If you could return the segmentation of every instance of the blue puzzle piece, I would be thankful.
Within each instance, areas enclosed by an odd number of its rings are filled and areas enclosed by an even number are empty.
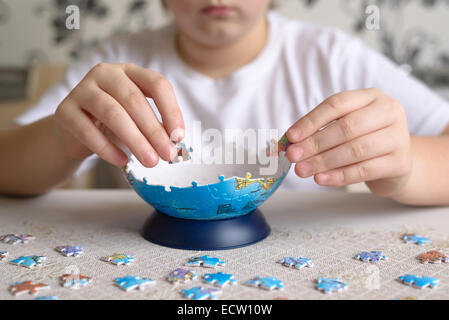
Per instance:
[[[59,298],[58,297],[54,295],[55,296],[46,296],[36,297],[35,300],[47,301],[48,300],[59,300]]]
[[[312,260],[308,258],[304,258],[300,257],[301,258],[289,257],[284,257],[284,258],[278,261],[278,262],[287,267],[293,267],[297,269],[301,269],[305,267],[309,267],[309,268],[313,267],[313,265]]]
[[[245,282],[245,285],[257,287],[267,290],[271,290],[276,289],[280,290],[284,289],[284,285],[283,282],[275,277],[256,277],[251,280]]]
[[[147,278],[143,278],[136,276],[125,276],[127,277],[117,278],[114,280],[117,286],[118,286],[123,289],[123,290],[128,291],[135,289],[143,290],[147,285],[154,284],[155,282],[154,280]]]
[[[102,258],[103,262],[104,261],[110,262],[116,265],[128,265],[134,261],[134,257],[126,254],[118,253],[113,254],[113,255]]]
[[[227,274],[220,272],[212,274],[205,274],[204,277],[204,281],[218,286],[223,287],[227,285],[228,284],[233,284],[237,283],[237,282],[232,274]]]
[[[70,256],[77,257],[84,253],[83,248],[82,246],[75,246],[67,245],[65,246],[60,246],[56,247],[56,250],[65,256]]]
[[[347,284],[342,282],[337,278],[318,278],[317,282],[318,282],[317,286],[318,290],[319,290],[327,294],[334,292],[338,292],[348,288]]]
[[[42,265],[42,262],[47,258],[44,256],[30,255],[32,256],[21,256],[18,258],[11,261],[9,262],[12,264],[29,268]]]
[[[360,260],[364,262],[371,262],[375,263],[381,260],[387,260],[388,258],[387,256],[383,255],[382,256],[382,251],[375,251],[367,252],[363,251],[365,252],[361,252],[354,257],[354,259]]]
[[[194,257],[189,260],[185,265],[188,266],[200,266],[205,267],[214,268],[217,266],[225,266],[226,263],[218,258],[209,256],[210,255],[204,255],[202,256]]]
[[[398,277],[398,280],[407,285],[411,285],[422,289],[429,286],[433,288],[437,286],[438,285],[440,281],[439,279],[425,276],[419,277],[418,275],[412,274],[408,274],[403,276]]]
[[[418,245],[422,245],[426,243],[430,243],[431,241],[430,239],[416,235],[417,234],[406,234],[405,236],[404,234],[403,240],[407,243],[412,242],[410,243],[415,243]]]
[[[214,300],[218,298],[217,296],[223,292],[219,289],[213,288],[206,288],[198,286],[187,290],[185,289],[181,290],[181,292],[186,298],[194,300],[201,300],[210,299]]]

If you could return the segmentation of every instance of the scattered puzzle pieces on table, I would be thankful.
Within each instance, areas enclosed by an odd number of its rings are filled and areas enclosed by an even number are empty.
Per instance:
[[[432,264],[444,262],[449,262],[449,256],[434,250],[433,251],[429,251],[420,255],[417,256],[417,259],[419,259],[421,263],[425,264],[430,263],[434,263]]]
[[[283,282],[275,277],[256,277],[246,282],[245,281],[245,285],[262,288],[263,289],[267,290],[271,290],[275,289],[282,290],[284,289],[284,285]]]
[[[36,239],[35,238],[33,235],[25,234],[16,235],[14,234],[6,234],[8,235],[4,235],[0,236],[0,242],[16,245],[14,244],[25,244],[32,240]]]
[[[36,297],[35,300],[46,301],[54,300],[58,300],[60,299],[56,296],[54,295],[52,296],[44,296]]]
[[[169,161],[169,164],[178,163],[180,162],[180,158],[179,160],[180,156],[184,162],[190,160],[191,158],[191,154],[189,153],[193,152],[193,151],[192,147],[187,148],[185,144],[182,142],[177,142],[179,143],[175,143],[175,147],[176,147],[178,151],[178,155],[176,159],[174,159],[171,161]]]
[[[403,240],[407,243],[414,243],[418,245],[422,245],[426,243],[430,243],[431,241],[430,239],[416,235],[417,234],[406,234],[403,236]]]
[[[21,256],[18,258],[10,261],[10,263],[18,266],[22,266],[28,268],[32,268],[35,266],[41,266],[42,262],[46,260],[46,257],[44,256],[30,255],[32,256]]]
[[[5,251],[0,251],[0,261],[1,261],[7,258],[7,257],[9,253]]]
[[[92,277],[89,277],[82,274],[65,274],[60,277],[62,287],[73,289],[78,289],[81,287],[87,286],[92,280]]]
[[[21,282],[16,282],[12,284],[9,288],[9,290],[12,294],[16,296],[28,293],[29,294],[36,294],[41,290],[48,289],[51,287],[47,285],[42,283],[39,283],[35,284],[31,281],[25,281]]]
[[[305,267],[309,267],[309,268],[313,267],[312,259],[299,257],[300,258],[290,257],[285,257],[277,262],[287,267],[293,267],[297,269],[301,269]]]
[[[375,251],[367,252],[363,251],[365,252],[361,252],[354,257],[354,259],[363,261],[364,262],[370,262],[375,263],[380,261],[381,260],[387,260],[388,258],[388,256],[382,254],[382,251]]]
[[[77,257],[84,253],[83,248],[82,246],[76,246],[67,245],[63,246],[57,246],[56,249],[59,252],[63,255],[68,257],[69,256]]]
[[[204,277],[204,281],[220,287],[223,287],[229,284],[236,284],[237,282],[235,279],[234,275],[231,274],[227,274],[220,272],[212,274],[205,274]]]
[[[317,288],[324,293],[329,294],[335,292],[339,292],[348,288],[348,286],[346,283],[342,282],[337,278],[321,278],[321,277],[317,279]]]
[[[202,300],[209,299],[214,300],[218,298],[218,296],[223,292],[219,289],[215,288],[206,288],[198,286],[189,289],[185,289],[181,290],[181,292],[186,298],[194,300]]]
[[[204,255],[202,256],[194,257],[189,260],[185,265],[188,266],[200,266],[205,267],[214,268],[217,266],[225,266],[226,262],[219,259],[219,258],[208,256],[210,255]]]
[[[192,270],[188,270],[180,268],[176,269],[170,273],[167,280],[172,283],[175,284],[185,283],[185,282],[193,280],[197,278],[197,274]]]
[[[440,281],[439,279],[425,276],[418,277],[420,276],[413,274],[406,274],[408,275],[401,276],[397,278],[398,280],[404,284],[413,286],[421,289],[424,288],[429,287],[434,288],[438,285]]]
[[[123,290],[128,291],[135,289],[144,290],[146,286],[150,285],[155,283],[155,281],[151,279],[147,278],[143,278],[136,276],[124,276],[126,277],[117,278],[114,280],[117,286],[118,286],[123,289]]]
[[[113,255],[105,257],[102,258],[103,261],[110,262],[113,264],[118,265],[128,265],[134,261],[134,257],[126,254],[120,253],[114,253]]]

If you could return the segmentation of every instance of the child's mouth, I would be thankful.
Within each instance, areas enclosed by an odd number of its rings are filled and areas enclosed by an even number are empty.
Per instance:
[[[233,13],[235,11],[230,7],[221,5],[215,6],[217,5],[211,5],[202,9],[202,13],[212,17],[227,17]]]

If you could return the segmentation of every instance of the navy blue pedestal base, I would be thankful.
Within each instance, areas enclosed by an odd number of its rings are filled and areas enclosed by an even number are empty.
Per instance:
[[[270,234],[270,228],[259,209],[257,209],[252,212],[243,216],[222,220],[192,220],[175,218],[159,212],[155,210],[146,221],[142,230],[142,236],[147,240],[156,244],[177,249],[192,250],[223,250],[241,247],[253,244],[262,240]]]

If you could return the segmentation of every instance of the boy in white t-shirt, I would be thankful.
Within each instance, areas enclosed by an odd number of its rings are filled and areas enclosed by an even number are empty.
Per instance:
[[[16,120],[22,126],[0,133],[0,193],[22,195],[41,194],[59,185],[91,161],[95,155],[118,167],[125,165],[129,157],[104,133],[109,130],[147,167],[154,167],[160,159],[168,161],[178,153],[171,141],[181,141],[192,121],[201,120],[204,128],[257,128],[287,130],[287,137],[292,144],[287,150],[287,156],[296,166],[286,179],[285,186],[298,189],[315,186],[322,188],[338,187],[364,181],[373,193],[407,204],[432,205],[449,205],[449,105],[418,81],[406,75],[386,58],[339,31],[288,20],[268,11],[270,0],[166,0],[166,6],[174,15],[175,25],[154,31],[145,30],[138,33],[113,37],[87,53],[70,68],[63,82],[51,89],[35,107]]]

